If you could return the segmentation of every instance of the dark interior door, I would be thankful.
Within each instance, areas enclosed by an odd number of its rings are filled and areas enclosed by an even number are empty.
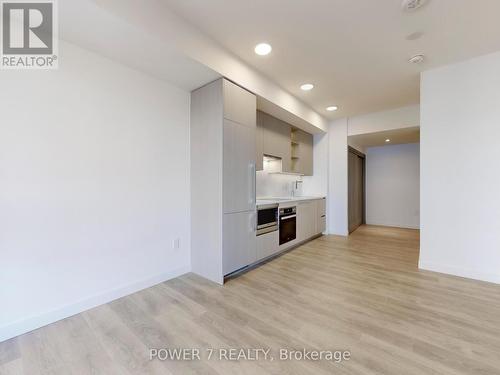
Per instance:
[[[348,157],[348,191],[349,233],[350,233],[357,229],[360,225],[364,224],[365,218],[365,158],[363,154],[353,149],[349,148]]]

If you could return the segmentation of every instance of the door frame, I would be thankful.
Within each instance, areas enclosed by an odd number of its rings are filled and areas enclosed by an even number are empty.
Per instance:
[[[352,153],[356,155],[362,159],[362,164],[363,180],[362,187],[363,191],[362,200],[362,225],[366,223],[366,155],[363,153],[348,145],[348,153]],[[350,234],[356,230],[357,228],[350,232],[349,214],[350,210],[349,203],[349,198],[348,201],[348,230]],[[348,174],[349,172],[349,161],[348,163]],[[348,195],[349,193],[349,183],[348,185]]]

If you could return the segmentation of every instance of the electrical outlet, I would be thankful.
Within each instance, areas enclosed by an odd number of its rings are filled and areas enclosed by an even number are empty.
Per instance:
[[[180,240],[181,239],[177,238],[172,241],[172,248],[175,249],[179,249],[180,247]]]

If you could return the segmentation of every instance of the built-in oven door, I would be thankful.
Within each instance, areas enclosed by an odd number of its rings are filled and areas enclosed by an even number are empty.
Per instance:
[[[282,245],[288,242],[292,241],[296,239],[296,213],[291,215],[281,216],[280,219],[279,240],[279,244]]]

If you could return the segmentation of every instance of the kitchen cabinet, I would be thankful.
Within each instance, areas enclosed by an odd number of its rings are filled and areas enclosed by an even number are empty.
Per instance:
[[[263,141],[262,145],[263,155],[267,155],[281,158],[282,164],[282,172],[291,172],[291,126],[287,123],[262,112],[259,115],[261,121],[259,125],[262,127],[263,135],[262,134]]]
[[[257,260],[261,260],[273,255],[280,251],[279,246],[279,231],[275,231],[273,232],[261,235],[256,238],[257,244]]]
[[[220,284],[224,283],[224,276],[256,261],[255,157],[256,153],[256,96],[228,80],[222,78],[191,92],[190,160],[191,170],[191,262],[193,272]]]
[[[317,208],[316,211],[316,234],[320,234],[326,231],[326,198],[324,198],[316,201]]]
[[[226,275],[240,269],[257,261],[256,244],[256,212],[247,211],[238,213],[225,214],[223,221],[223,274]]]
[[[298,202],[297,207],[297,238],[298,242],[306,240],[316,234],[317,209],[317,205],[316,201],[306,201],[302,202]]]
[[[256,166],[257,170],[263,170],[263,166],[262,159],[264,155],[273,156],[281,159],[282,165],[281,171],[288,173],[296,173],[310,176],[313,175],[313,135],[298,129],[294,128],[289,124],[263,112],[257,110],[256,150]]]
[[[224,213],[230,213],[255,210],[255,200],[256,196],[255,175],[256,171],[255,160],[255,126],[247,126],[224,118],[223,131],[223,199]]]
[[[256,96],[237,85],[225,79],[224,78],[223,83],[224,118],[240,124],[252,127],[256,127],[256,116],[257,112],[256,105]]]
[[[292,151],[292,172],[301,174],[309,176],[313,176],[313,138],[312,134],[307,133],[299,129],[294,129],[292,132],[292,139],[291,143]]]
[[[320,199],[302,202],[298,202],[297,207],[297,238],[299,242],[304,241],[312,237],[322,233],[326,230],[326,199]]]
[[[264,139],[263,117],[263,112],[257,111],[256,122],[257,123],[256,130],[256,170],[259,171],[263,170],[263,163],[264,151],[263,147]]]
[[[279,231],[270,233],[257,237],[257,261],[261,260],[293,247],[314,237],[323,233],[326,229],[326,198],[318,198],[305,201],[293,201],[282,204],[280,204],[280,208],[295,206],[297,208],[296,217],[296,239],[279,246]]]

